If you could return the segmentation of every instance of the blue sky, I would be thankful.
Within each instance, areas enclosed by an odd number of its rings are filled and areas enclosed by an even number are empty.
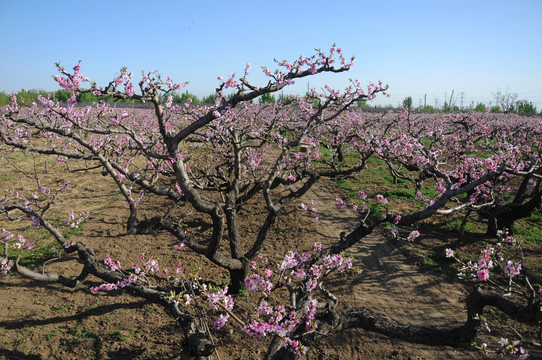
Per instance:
[[[137,75],[142,71],[157,70],[164,76],[170,76],[176,81],[189,81],[188,91],[201,97],[212,93],[216,87],[218,75],[242,74],[246,63],[252,63],[250,79],[256,84],[265,85],[265,79],[260,70],[261,65],[274,66],[273,58],[293,60],[300,55],[311,55],[316,47],[327,51],[333,43],[342,48],[347,56],[356,55],[357,61],[349,73],[322,76],[300,81],[284,93],[303,93],[310,81],[310,87],[323,87],[326,83],[337,88],[346,87],[349,78],[357,78],[363,83],[380,80],[390,85],[390,98],[375,99],[375,104],[399,104],[406,96],[412,96],[416,106],[426,99],[428,105],[440,105],[454,92],[455,104],[467,106],[472,102],[494,102],[493,93],[508,91],[533,102],[542,110],[542,1],[538,0],[372,1],[169,1],[28,1],[0,0],[0,30],[2,37],[0,56],[0,91],[8,92],[27,89],[57,90],[57,86],[51,76],[56,74],[55,61],[69,69],[81,59],[82,74],[104,85],[125,65]]]

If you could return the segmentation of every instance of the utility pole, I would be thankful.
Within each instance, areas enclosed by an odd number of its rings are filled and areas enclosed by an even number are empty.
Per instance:
[[[460,103],[460,108],[463,109],[464,93],[464,92],[459,93],[461,94]]]
[[[426,99],[427,95],[425,93],[424,96],[424,109],[427,105],[426,104]]]

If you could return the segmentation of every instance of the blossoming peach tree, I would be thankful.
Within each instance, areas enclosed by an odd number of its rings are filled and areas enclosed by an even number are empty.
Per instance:
[[[253,105],[255,98],[278,91],[299,79],[322,74],[348,71],[353,64],[335,45],[327,54],[322,52],[290,62],[276,60],[278,70],[262,69],[270,81],[262,87],[248,81],[250,63],[241,76],[220,77],[214,106],[172,105],[172,94],[185,86],[154,72],[143,74],[137,86],[126,67],[107,86],[99,86],[82,75],[79,63],[70,72],[58,65],[59,74],[54,79],[74,96],[64,105],[42,97],[39,104],[23,106],[15,99],[2,113],[0,126],[1,150],[18,149],[34,156],[54,157],[56,164],[84,163],[87,169],[98,168],[118,189],[127,206],[126,231],[131,234],[167,232],[177,241],[176,249],[184,247],[230,274],[226,288],[204,279],[203,268],[191,273],[178,262],[173,268],[144,253],[127,269],[107,254],[100,256],[81,241],[70,241],[47,216],[51,208],[61,206],[62,195],[72,184],[67,178],[54,190],[38,183],[36,189],[5,189],[0,210],[10,220],[28,218],[30,227],[46,229],[66,253],[76,252],[85,267],[76,278],[33,270],[18,264],[22,252],[33,251],[34,243],[3,228],[0,240],[4,245],[1,264],[3,275],[12,270],[37,281],[52,282],[74,287],[92,275],[104,282],[90,289],[91,293],[121,289],[168,308],[185,334],[188,353],[208,357],[214,350],[205,319],[190,309],[205,302],[215,316],[213,326],[218,329],[230,322],[251,337],[273,336],[266,359],[298,358],[324,334],[341,329],[362,328],[407,340],[438,345],[461,346],[472,342],[482,322],[477,315],[489,304],[509,314],[516,313],[521,321],[533,321],[540,313],[533,296],[525,307],[495,292],[478,288],[467,298],[468,318],[464,326],[452,329],[433,329],[403,324],[363,308],[337,309],[338,297],[326,288],[325,279],[333,272],[355,272],[345,252],[379,226],[390,222],[394,237],[407,230],[406,240],[413,241],[421,234],[411,226],[438,213],[447,214],[462,210],[477,211],[490,219],[490,229],[513,225],[514,208],[529,214],[541,201],[540,123],[502,123],[486,114],[482,121],[473,115],[414,118],[409,112],[391,116],[365,114],[352,107],[387,91],[381,83],[369,85],[365,90],[356,79],[343,92],[327,87],[285,103]],[[278,217],[322,177],[345,177],[365,170],[369,159],[375,157],[385,162],[394,177],[408,180],[416,190],[420,208],[405,214],[394,213],[383,194],[375,197],[385,210],[374,214],[366,206],[367,196],[361,190],[355,210],[359,215],[359,224],[324,247],[317,242],[311,250],[291,249],[280,260],[270,261],[262,252],[266,244],[273,243],[270,232]],[[115,109],[102,102],[92,106],[78,107],[75,95],[87,91],[99,97],[134,100],[151,105],[150,110]],[[240,216],[251,201],[261,204],[264,212],[255,234],[251,236],[241,227]],[[211,230],[204,235],[182,225],[182,220],[187,211],[200,214]],[[234,298],[243,290],[259,298],[248,315],[238,313]],[[152,218],[138,218],[138,207],[149,195],[164,205]],[[71,212],[65,224],[77,228],[90,214]],[[434,181],[434,194],[424,194],[423,182]],[[471,266],[471,270],[483,281],[483,265]],[[520,266],[513,262],[508,273],[519,276]],[[337,197],[336,206],[343,209],[350,201]],[[356,161],[344,161],[344,153],[352,154]],[[158,285],[149,279],[155,277],[162,279]]]

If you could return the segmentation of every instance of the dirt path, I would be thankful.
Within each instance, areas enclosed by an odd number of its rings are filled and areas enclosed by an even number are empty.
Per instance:
[[[343,294],[340,301],[344,307],[364,307],[404,323],[416,325],[455,327],[461,325],[466,319],[466,308],[464,302],[467,293],[461,284],[443,281],[442,275],[424,270],[412,260],[410,244],[401,240],[393,241],[382,229],[364,238],[347,252],[354,256],[354,266],[361,268],[362,273],[354,279],[338,275],[328,285],[336,294]],[[377,336],[378,342],[367,341],[366,331],[351,331],[325,342],[332,348],[325,352],[329,357],[358,359],[377,358],[448,359],[452,358],[471,359],[484,358],[479,352],[461,350],[445,347],[435,347],[407,343]],[[332,183],[325,182],[310,191],[301,201],[314,200],[314,205],[318,210],[319,219],[315,226],[322,242],[328,243],[336,239],[341,231],[353,230],[358,223],[355,213],[347,207],[338,210],[335,205],[337,190]],[[348,355],[337,352],[346,350],[342,340],[351,343],[347,346],[351,349]],[[427,239],[423,240],[438,242],[439,239]],[[374,340],[374,334],[367,337]]]

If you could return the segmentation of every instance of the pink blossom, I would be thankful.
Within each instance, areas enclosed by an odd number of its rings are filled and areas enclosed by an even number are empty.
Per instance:
[[[524,349],[523,347],[519,347],[519,349],[517,353],[521,356],[518,357],[518,360],[524,360],[528,358],[529,358],[530,355],[528,350]]]
[[[40,219],[37,217],[31,217],[30,219],[32,223],[32,228],[39,228],[40,223]]]
[[[76,96],[74,95],[69,99],[68,100],[68,107],[72,107],[77,103]]]
[[[180,244],[174,246],[175,250],[179,250],[183,249],[185,245],[187,242],[187,240],[185,239],[183,240],[179,243]]]
[[[454,256],[454,251],[452,249],[448,248],[445,249],[446,255],[446,257],[449,258]]]
[[[227,314],[221,314],[215,321],[213,325],[215,329],[219,329],[223,327],[226,323],[229,318],[229,315]]]
[[[305,306],[305,311],[307,315],[306,322],[306,330],[312,332],[316,330],[317,326],[316,322],[314,321],[317,308],[318,301],[315,299],[313,299],[308,301],[306,307]]]
[[[383,204],[387,204],[388,202],[388,201],[383,195],[379,194],[377,194],[376,197],[379,202]]]
[[[485,281],[489,279],[489,272],[487,268],[476,271],[478,272],[477,273],[477,277],[482,281]]]
[[[420,235],[419,231],[415,230],[413,231],[408,235],[407,240],[408,241],[413,241]]]
[[[320,253],[322,249],[322,243],[320,242],[316,242],[314,245],[314,250],[317,254],[321,254]]]
[[[68,249],[69,248],[77,244],[76,243],[75,241],[70,242],[72,243],[64,242],[63,244],[64,248]]]
[[[12,268],[8,264],[9,261],[7,257],[3,259],[2,260],[0,263],[0,269],[3,274],[7,274],[7,272]]]
[[[45,187],[40,186],[38,187],[38,191],[39,191],[45,194],[45,195],[49,195],[50,193],[50,189],[49,189]]]
[[[181,188],[178,184],[175,185],[177,192],[178,190],[179,195],[183,196],[184,194]]]
[[[120,261],[116,261],[116,262],[109,257],[106,256],[104,259],[104,264],[108,265],[111,270],[114,271],[118,270],[121,268]]]
[[[521,268],[522,268],[521,263],[517,262],[518,263],[514,263],[510,260],[509,260],[505,269],[504,270],[505,273],[511,277],[515,276],[520,274]]]
[[[342,208],[346,206],[346,204],[342,198],[336,198],[336,208]]]

